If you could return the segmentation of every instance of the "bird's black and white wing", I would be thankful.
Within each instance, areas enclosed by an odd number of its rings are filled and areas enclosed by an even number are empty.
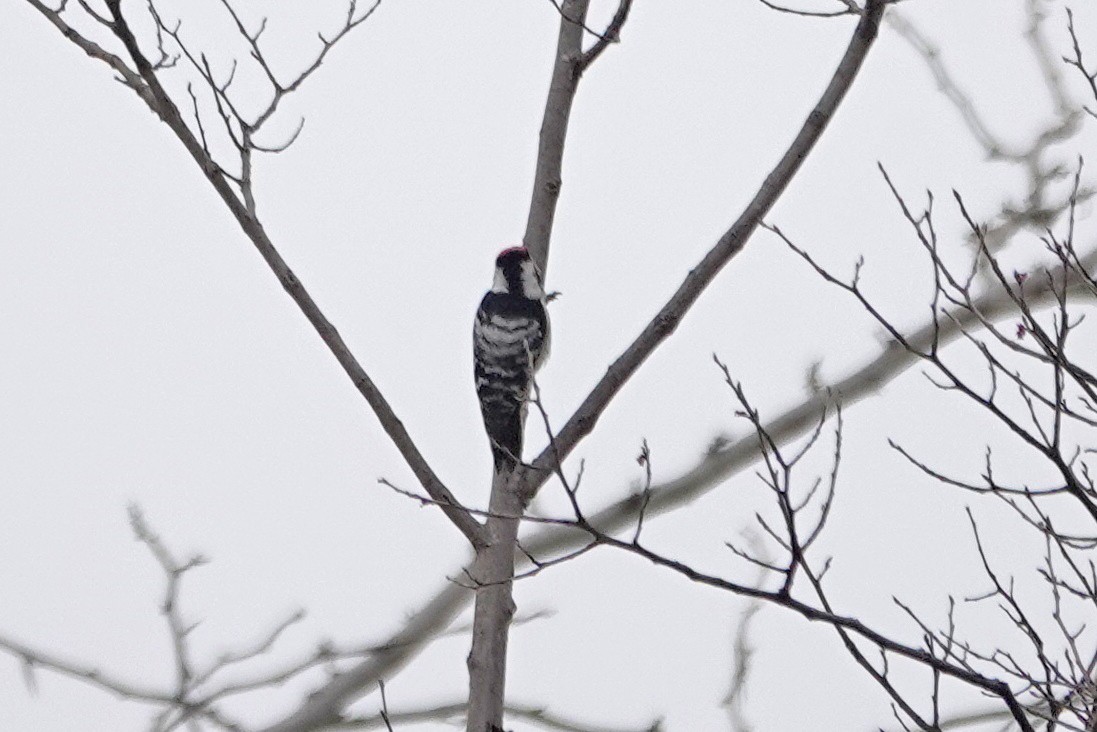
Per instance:
[[[549,348],[549,330],[547,316],[542,302],[506,293],[488,292],[478,310],[474,327],[474,363],[475,381],[486,431],[490,440],[496,471],[512,467],[521,459],[524,419],[533,374],[546,359]]]

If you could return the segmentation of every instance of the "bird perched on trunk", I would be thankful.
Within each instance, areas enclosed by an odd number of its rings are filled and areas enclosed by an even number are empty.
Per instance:
[[[545,306],[546,297],[537,268],[525,247],[515,247],[503,250],[497,257],[492,288],[483,298],[477,312],[473,332],[475,383],[496,472],[509,471],[521,460],[524,424],[529,394],[534,374],[547,358],[550,344],[549,322]]]

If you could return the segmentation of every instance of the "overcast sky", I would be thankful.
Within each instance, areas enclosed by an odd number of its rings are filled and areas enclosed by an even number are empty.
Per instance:
[[[273,655],[286,660],[324,640],[379,642],[442,587],[467,556],[463,538],[443,517],[376,484],[379,476],[411,489],[415,481],[352,385],[227,213],[181,145],[132,93],[63,38],[29,3],[13,0],[0,7],[0,343],[0,634],[134,679],[171,684],[170,647],[158,606],[164,578],[127,527],[126,506],[133,501],[179,556],[199,551],[213,562],[187,576],[182,601],[199,659],[261,635],[298,606],[310,612]],[[379,385],[434,468],[466,505],[486,503],[491,462],[472,386],[470,328],[497,251],[522,237],[559,17],[549,0],[388,1],[284,105],[262,141],[274,145],[306,118],[297,143],[256,166],[258,209],[275,243]],[[555,343],[540,383],[553,421],[559,426],[756,191],[818,97],[847,43],[854,19],[807,19],[774,12],[750,0],[638,1],[622,37],[583,78],[572,117],[548,286],[563,294],[551,307]],[[803,400],[808,367],[820,360],[823,380],[837,379],[881,349],[879,329],[845,296],[827,287],[773,236],[760,231],[616,400],[574,456],[585,460],[583,497],[591,511],[627,494],[643,475],[634,458],[647,439],[657,482],[694,466],[714,436],[746,432],[711,357],[716,352],[767,415]],[[768,219],[840,273],[865,255],[864,285],[899,323],[918,324],[927,312],[931,273],[875,167],[879,160],[913,201],[937,193],[941,239],[959,253],[964,229],[948,192],[959,189],[978,218],[1026,192],[1019,172],[987,161],[910,46],[886,27],[834,122]],[[507,697],[605,725],[636,726],[665,715],[670,730],[723,730],[734,633],[743,601],[687,582],[631,557],[602,550],[517,584],[519,612],[556,611],[513,632]],[[938,620],[952,594],[983,590],[958,495],[925,481],[885,447],[891,436],[955,469],[979,471],[987,421],[946,405],[914,370],[847,414],[846,459],[831,527],[819,552],[837,556],[830,578],[839,608],[916,642],[917,634],[889,599],[898,594]],[[891,719],[886,696],[846,657],[833,633],[776,608],[756,619],[748,716],[760,730],[873,729]],[[943,58],[1003,139],[1023,143],[1052,113],[1024,39],[1021,0],[908,0],[901,10],[943,49]],[[0,731],[144,730],[151,711],[46,672],[28,694],[19,662],[0,654]],[[752,524],[765,491],[746,470],[692,506],[654,521],[645,530],[653,547],[729,577],[753,577],[723,546]],[[337,26],[343,5],[326,2],[240,2],[247,23],[270,16],[266,48],[279,74],[292,75],[319,49],[315,33]],[[440,640],[388,685],[392,709],[463,698],[468,639]],[[221,74],[245,55],[214,0],[157,3]],[[314,676],[228,708],[256,725],[284,714],[321,681]],[[1082,39],[1097,59],[1097,6],[1073,2]],[[1066,54],[1065,4],[1049,0],[1048,33]],[[1065,162],[1097,148],[1094,125],[1060,151]],[[994,548],[1005,565],[1031,546],[1013,538]],[[552,485],[536,505],[544,512],[567,510]],[[590,25],[603,25],[617,3],[595,0]],[[1028,262],[1038,244],[1027,236],[1011,255]],[[189,71],[166,72],[180,101]],[[262,94],[257,78],[243,69],[242,86]],[[825,447],[802,480],[827,467]],[[988,522],[1003,515],[993,505],[978,505]]]

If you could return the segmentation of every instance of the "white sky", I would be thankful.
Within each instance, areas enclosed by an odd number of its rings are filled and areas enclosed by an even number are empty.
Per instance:
[[[0,8],[0,343],[0,634],[137,679],[172,681],[168,641],[157,607],[163,577],[127,528],[125,506],[132,500],[178,554],[200,551],[214,562],[188,576],[183,599],[198,657],[212,658],[234,641],[255,638],[297,606],[310,612],[274,654],[286,660],[322,640],[380,641],[440,588],[466,557],[462,538],[443,518],[377,485],[379,475],[412,489],[415,481],[361,399],[169,132],[132,93],[60,36],[27,2]],[[273,122],[269,143],[307,117],[296,145],[256,166],[258,207],[274,241],[388,398],[442,479],[469,505],[486,503],[490,459],[471,383],[471,316],[490,279],[493,253],[521,239],[558,16],[548,0],[485,0],[469,3],[390,0],[336,50]],[[775,13],[747,0],[637,3],[624,35],[584,77],[574,109],[548,284],[564,294],[552,307],[555,347],[540,381],[555,424],[564,419],[749,199],[811,108],[846,44],[853,20],[808,20]],[[808,364],[822,358],[824,379],[837,378],[879,350],[871,321],[762,231],[721,275],[675,335],[631,381],[575,455],[587,461],[582,494],[592,510],[626,494],[642,474],[634,460],[643,437],[651,444],[657,482],[693,466],[715,434],[745,432],[710,354],[718,353],[766,414],[801,401]],[[517,585],[520,613],[552,608],[554,617],[513,631],[507,696],[593,722],[637,726],[663,714],[670,730],[724,729],[732,636],[742,601],[686,582],[630,557],[603,550]],[[986,163],[912,49],[886,28],[834,123],[769,219],[839,272],[865,254],[865,286],[902,323],[920,322],[928,306],[929,270],[874,167],[879,160],[914,201],[928,188],[937,193],[940,232],[957,247],[963,230],[948,191],[960,190],[978,217],[1025,192],[1016,171]],[[961,507],[972,499],[926,483],[885,446],[889,435],[955,469],[979,470],[987,421],[948,409],[913,371],[847,414],[847,456],[833,523],[820,553],[838,557],[830,579],[839,608],[913,641],[918,636],[888,599],[896,593],[939,620],[947,597],[982,590]],[[758,617],[748,714],[759,730],[872,729],[890,719],[886,697],[843,653],[834,634],[776,608]],[[943,47],[945,59],[1002,137],[1023,142],[1051,111],[1023,42],[1022,3],[1015,0],[908,0],[902,10]],[[143,730],[150,711],[45,672],[31,696],[16,660],[0,655],[0,731]],[[751,577],[723,546],[751,524],[763,490],[747,471],[691,507],[649,524],[651,545],[730,577]],[[316,50],[315,31],[335,27],[342,5],[325,3],[242,2],[246,19],[270,15],[269,54],[287,75]],[[463,697],[467,638],[440,641],[388,685],[393,710]],[[224,73],[224,18],[208,0],[162,6]],[[290,710],[319,680],[315,677],[229,708],[258,725]],[[1097,7],[1083,1],[1072,4],[1090,56],[1097,60]],[[1014,537],[993,549],[1027,573],[1031,546]],[[1049,32],[1066,54],[1064,5],[1050,1]],[[1097,148],[1093,126],[1061,151],[1064,162]],[[616,3],[595,1],[591,25],[603,25]],[[556,494],[538,500],[540,510],[565,510]],[[991,504],[976,504],[989,523],[1004,515]]]

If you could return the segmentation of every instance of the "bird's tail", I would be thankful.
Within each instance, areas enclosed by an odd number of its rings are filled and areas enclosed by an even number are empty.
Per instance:
[[[492,454],[496,473],[511,472],[520,460],[522,451],[524,418],[523,411],[518,404],[514,409],[496,409],[484,414],[487,432],[490,437]]]

